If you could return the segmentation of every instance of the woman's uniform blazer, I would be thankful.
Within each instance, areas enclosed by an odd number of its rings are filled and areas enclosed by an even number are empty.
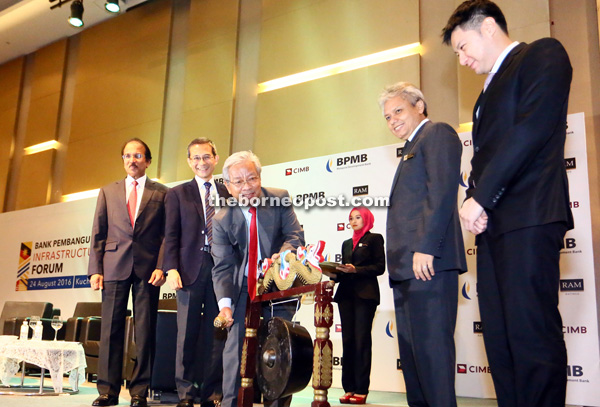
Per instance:
[[[337,302],[354,297],[375,301],[378,305],[380,301],[379,286],[377,276],[382,275],[385,270],[385,259],[384,240],[381,234],[367,232],[360,240],[354,251],[353,248],[353,240],[349,239],[343,242],[342,249],[342,264],[353,264],[356,269],[357,273],[337,273],[335,280],[339,284],[333,300]]]

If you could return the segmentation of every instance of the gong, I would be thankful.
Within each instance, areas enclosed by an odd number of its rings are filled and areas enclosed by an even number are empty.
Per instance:
[[[262,323],[259,331],[256,375],[258,385],[265,399],[274,400],[290,395],[305,388],[309,382],[312,374],[313,350],[313,343],[309,333],[304,327],[278,317],[274,318]]]

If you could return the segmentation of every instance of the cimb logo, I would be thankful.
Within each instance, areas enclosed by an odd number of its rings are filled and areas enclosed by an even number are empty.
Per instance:
[[[576,169],[576,158],[574,157],[570,157],[572,158],[565,158],[564,160],[566,169],[569,170]]]
[[[584,291],[584,280],[582,279],[561,279],[560,282],[560,290],[561,292],[565,292]]]
[[[474,373],[477,374],[482,373],[486,374],[490,374],[490,367],[488,366],[481,366],[462,364],[457,364],[457,373],[460,374]]]
[[[345,229],[345,223],[337,223],[337,231],[344,231]]]
[[[285,171],[285,175],[288,176],[295,174],[309,172],[310,169],[309,166],[304,166],[306,167],[288,168]]]
[[[587,327],[585,326],[564,326],[563,325],[562,330],[564,334],[587,334]]]
[[[473,324],[473,332],[476,333],[483,333],[483,327],[481,321],[474,321]]]
[[[353,187],[353,196],[368,195],[369,191],[369,189],[368,185],[365,185],[361,186],[357,186]]]

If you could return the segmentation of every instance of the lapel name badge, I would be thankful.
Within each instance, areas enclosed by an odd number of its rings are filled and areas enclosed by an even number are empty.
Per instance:
[[[414,157],[414,154],[412,153],[410,154],[406,154],[408,155],[404,156],[403,160],[406,161]]]

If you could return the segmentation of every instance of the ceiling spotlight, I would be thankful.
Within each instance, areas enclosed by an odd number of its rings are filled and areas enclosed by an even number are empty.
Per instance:
[[[71,15],[68,20],[71,25],[75,27],[81,27],[84,25],[82,17],[84,10],[83,5],[81,0],[73,0],[70,7],[71,11]]]
[[[120,10],[119,1],[117,0],[106,0],[105,7],[106,10],[112,13],[118,13]]]

